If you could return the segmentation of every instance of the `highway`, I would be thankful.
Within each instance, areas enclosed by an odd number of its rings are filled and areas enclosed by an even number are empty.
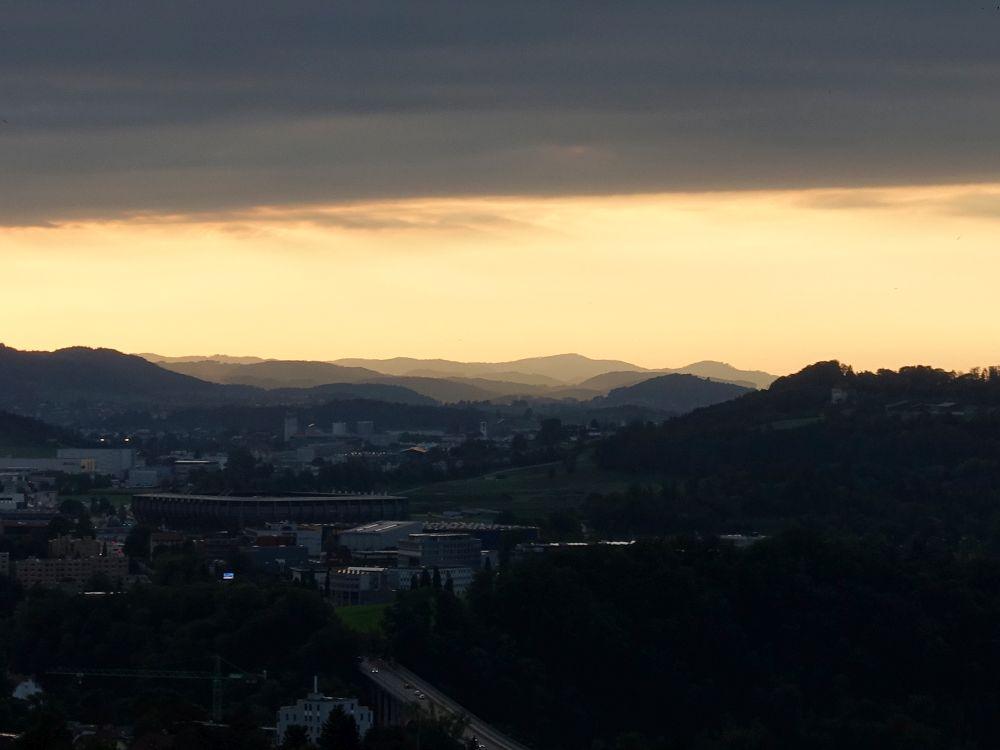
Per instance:
[[[404,704],[415,704],[424,708],[447,712],[453,715],[463,716],[467,720],[468,724],[463,736],[467,738],[475,737],[485,750],[530,750],[526,746],[513,740],[499,732],[486,722],[473,715],[456,702],[417,675],[398,665],[390,665],[383,661],[374,659],[363,659],[360,666],[365,675],[383,690]],[[423,700],[417,697],[418,692],[424,694]]]

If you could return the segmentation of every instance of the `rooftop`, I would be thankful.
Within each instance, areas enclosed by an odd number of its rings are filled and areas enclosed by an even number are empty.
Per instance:
[[[236,502],[249,501],[275,503],[299,503],[312,501],[317,502],[332,500],[391,499],[395,500],[404,499],[399,496],[384,494],[343,493],[329,494],[306,494],[287,496],[224,495],[203,495],[176,493],[164,493],[155,492],[134,495],[138,498],[147,498],[181,500]]]
[[[414,525],[415,522],[409,521],[402,521],[390,520],[388,521],[378,521],[366,524],[346,530],[344,533],[377,534],[400,529]]]

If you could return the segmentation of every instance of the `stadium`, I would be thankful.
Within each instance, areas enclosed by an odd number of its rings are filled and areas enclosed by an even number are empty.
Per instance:
[[[307,494],[280,496],[196,495],[167,493],[150,493],[133,496],[132,509],[137,521],[142,524],[175,528],[227,528],[252,526],[272,521],[283,521],[301,523],[338,524],[343,523],[358,524],[371,521],[407,518],[408,499],[400,496],[368,494]]]

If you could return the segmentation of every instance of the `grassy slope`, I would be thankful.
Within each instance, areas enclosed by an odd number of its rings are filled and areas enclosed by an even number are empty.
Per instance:
[[[373,633],[380,629],[384,613],[389,604],[371,604],[367,605],[358,605],[335,608],[336,615],[344,625],[362,634]]]
[[[434,483],[402,492],[410,498],[410,510],[413,517],[466,508],[481,508],[499,511],[510,510],[519,517],[533,519],[544,517],[550,511],[578,507],[591,492],[606,493],[622,491],[636,481],[647,482],[653,479],[603,471],[587,458],[580,458],[574,472],[568,472],[563,463],[547,464],[497,471],[480,477]]]

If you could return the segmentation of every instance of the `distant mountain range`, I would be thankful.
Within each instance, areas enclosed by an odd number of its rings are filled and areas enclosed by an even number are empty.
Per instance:
[[[219,384],[164,368],[135,355],[128,355],[114,350],[74,347],[50,352],[17,350],[0,344],[0,410],[40,416],[49,421],[64,423],[76,422],[125,408],[151,408],[160,409],[195,406],[297,404],[336,399],[367,399],[416,405],[433,405],[437,400],[398,385],[381,383],[332,383],[307,388],[285,387],[269,389],[243,384]]]
[[[253,385],[264,388],[307,387],[335,382],[352,383],[384,383],[404,386],[443,402],[521,397],[586,399],[606,395],[611,389],[636,384],[662,374],[689,374],[753,388],[766,388],[776,377],[765,372],[740,370],[722,362],[702,361],[680,368],[650,370],[619,360],[594,360],[574,353],[495,363],[467,363],[436,359],[395,358],[391,359],[342,359],[331,362],[276,360],[245,361],[251,358],[216,357],[202,360],[186,357],[168,358],[146,353],[146,358],[166,368],[217,383]]]
[[[483,378],[540,385],[576,384],[593,376],[612,371],[636,371],[644,369],[624,361],[612,360],[596,360],[577,354],[560,354],[551,356],[528,358],[498,363],[474,362],[462,362],[438,359],[420,359],[400,357],[389,359],[339,359],[332,362],[341,366],[363,367],[391,375],[411,375],[421,373],[435,373],[437,377]]]
[[[522,399],[538,405],[554,404],[591,409],[632,406],[654,410],[657,414],[678,413],[746,393],[747,387],[671,372],[669,377],[652,370],[621,370],[634,365],[612,360],[591,360],[579,355],[562,355],[498,363],[457,363],[440,360],[365,360],[370,364],[399,371],[426,373],[396,375],[354,364],[301,361],[257,360],[247,357],[200,360],[177,358],[155,362],[113,350],[74,347],[51,352],[22,351],[0,345],[0,409],[66,424],[77,424],[125,409],[170,410],[175,408],[224,405],[257,406],[295,405],[361,399],[418,406],[464,402],[510,403]],[[760,376],[717,363],[699,363],[690,367],[730,376]],[[486,372],[520,380],[501,380],[472,374]],[[431,377],[430,372],[465,372],[451,376]],[[579,384],[560,379],[583,379]],[[608,367],[617,369],[593,374]]]

